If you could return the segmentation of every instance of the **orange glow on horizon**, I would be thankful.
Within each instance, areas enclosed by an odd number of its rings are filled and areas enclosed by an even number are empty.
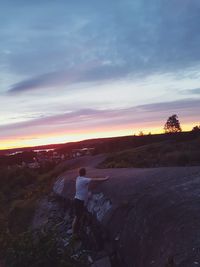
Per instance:
[[[64,143],[80,141],[88,139],[98,138],[115,137],[120,136],[137,135],[141,130],[144,134],[148,134],[150,132],[153,134],[158,134],[163,133],[163,129],[159,127],[148,127],[142,128],[141,126],[136,128],[136,127],[132,128],[129,124],[128,127],[121,130],[119,126],[114,127],[111,131],[105,128],[98,128],[91,130],[86,129],[80,132],[80,131],[60,133],[51,133],[47,135],[43,134],[39,134],[38,136],[23,136],[22,138],[10,139],[0,141],[0,150],[7,149],[16,148],[31,147],[45,145]],[[199,125],[199,123],[192,123],[188,124],[182,125],[182,131],[190,131],[195,125]]]

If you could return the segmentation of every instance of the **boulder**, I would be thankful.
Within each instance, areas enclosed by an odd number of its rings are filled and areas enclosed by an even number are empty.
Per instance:
[[[92,196],[88,203],[88,208],[96,217],[105,230],[119,260],[121,267],[146,267],[153,266],[157,267],[166,266],[170,264],[168,259],[172,257],[174,266],[188,267],[189,266],[198,266],[200,259],[199,249],[200,245],[200,211],[200,167],[174,167],[139,169],[134,168],[126,169],[97,169],[93,166],[87,168],[87,176],[94,177],[110,176],[109,181],[105,182],[91,184]],[[77,175],[77,169],[66,172],[62,177],[64,183],[60,193],[63,197],[72,199],[75,192],[75,179]],[[88,158],[88,163],[85,161],[88,165],[92,158]]]

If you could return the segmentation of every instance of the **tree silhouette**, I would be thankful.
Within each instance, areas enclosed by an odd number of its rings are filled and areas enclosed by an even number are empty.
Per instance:
[[[175,113],[174,115],[170,116],[164,126],[165,133],[174,133],[181,132],[182,130],[180,126],[180,121],[179,123],[178,117]]]
[[[195,126],[194,128],[193,126],[192,132],[199,133],[200,133],[200,126]]]

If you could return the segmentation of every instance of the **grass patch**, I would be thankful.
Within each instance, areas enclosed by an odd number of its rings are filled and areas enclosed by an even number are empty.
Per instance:
[[[110,154],[106,159],[106,160],[99,165],[99,168],[124,168],[135,167],[142,168],[166,166],[191,166],[200,165],[200,139],[195,140],[182,143],[170,142],[170,141],[158,143],[147,145],[132,149],[127,150],[120,152]]]

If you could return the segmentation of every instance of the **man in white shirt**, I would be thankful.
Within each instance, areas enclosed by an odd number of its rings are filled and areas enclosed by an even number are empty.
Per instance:
[[[109,177],[108,176],[104,178],[87,178],[86,175],[86,170],[85,168],[81,168],[79,171],[79,175],[76,179],[76,191],[74,201],[75,217],[72,224],[73,235],[76,234],[78,234],[81,227],[81,221],[83,217],[86,204],[87,204],[88,196],[88,191],[89,183],[92,181],[105,181],[109,179]]]

